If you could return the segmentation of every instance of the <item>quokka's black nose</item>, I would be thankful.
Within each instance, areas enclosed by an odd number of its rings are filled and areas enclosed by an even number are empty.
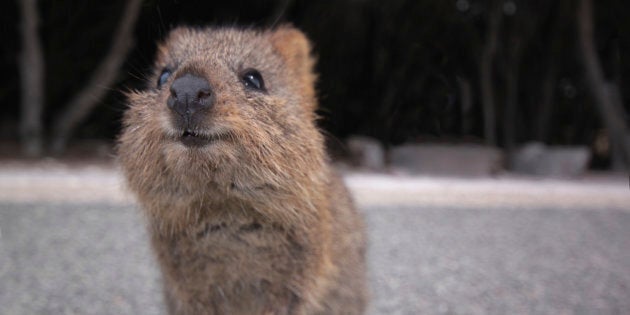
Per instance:
[[[191,120],[195,114],[209,109],[213,106],[215,98],[211,87],[208,81],[201,77],[190,74],[185,74],[185,75],[174,80],[170,88],[171,93],[167,101],[167,106],[186,120]]]

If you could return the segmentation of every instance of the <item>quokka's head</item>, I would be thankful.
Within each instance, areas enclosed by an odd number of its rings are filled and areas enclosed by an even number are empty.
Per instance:
[[[228,28],[198,28],[182,27],[174,29],[159,46],[154,69],[147,89],[129,93],[129,108],[124,119],[124,129],[120,139],[120,152],[126,168],[133,167],[134,160],[159,164],[158,168],[180,174],[187,173],[206,174],[210,171],[222,170],[226,179],[237,183],[240,177],[259,178],[264,182],[301,169],[306,170],[314,163],[321,164],[322,139],[315,126],[315,114],[316,100],[314,90],[313,60],[308,41],[302,32],[290,26],[281,26],[272,30],[255,30]]]

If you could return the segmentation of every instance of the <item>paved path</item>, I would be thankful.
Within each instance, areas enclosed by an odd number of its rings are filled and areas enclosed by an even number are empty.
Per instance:
[[[347,179],[367,220],[370,239],[369,264],[373,295],[369,314],[630,314],[630,193],[625,182],[576,182],[519,180],[400,178],[378,176],[350,175]],[[0,168],[0,314],[162,314],[159,274],[149,252],[141,218],[131,199],[122,191],[119,174],[109,168],[60,169],[56,167],[36,170],[26,169],[4,169]]]

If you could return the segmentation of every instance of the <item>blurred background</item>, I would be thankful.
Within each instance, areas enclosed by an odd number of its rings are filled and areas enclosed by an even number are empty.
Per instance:
[[[484,173],[508,168],[527,173],[544,173],[550,169],[572,174],[590,170],[623,170],[628,154],[628,110],[630,62],[630,3],[622,0],[590,1],[557,0],[551,1],[487,0],[419,1],[415,0],[273,1],[42,1],[5,1],[0,4],[3,46],[0,50],[0,70],[5,74],[0,80],[0,155],[37,157],[61,155],[74,148],[74,152],[108,151],[120,129],[120,119],[125,107],[124,91],[145,88],[157,42],[176,25],[237,25],[267,27],[289,22],[303,29],[312,40],[318,62],[321,127],[328,132],[333,156],[350,158],[351,163],[377,168],[399,164],[410,167],[407,155],[433,160],[423,149],[407,145],[431,144],[443,149],[461,148],[465,154],[479,155]],[[441,167],[424,162],[421,171]],[[406,146],[402,153],[396,147]]]

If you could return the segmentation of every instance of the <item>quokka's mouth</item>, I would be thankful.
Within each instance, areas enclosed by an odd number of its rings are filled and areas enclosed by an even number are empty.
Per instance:
[[[187,129],[183,132],[179,140],[186,146],[191,147],[198,147],[206,145],[224,139],[226,135],[218,134],[208,134],[195,131]]]

